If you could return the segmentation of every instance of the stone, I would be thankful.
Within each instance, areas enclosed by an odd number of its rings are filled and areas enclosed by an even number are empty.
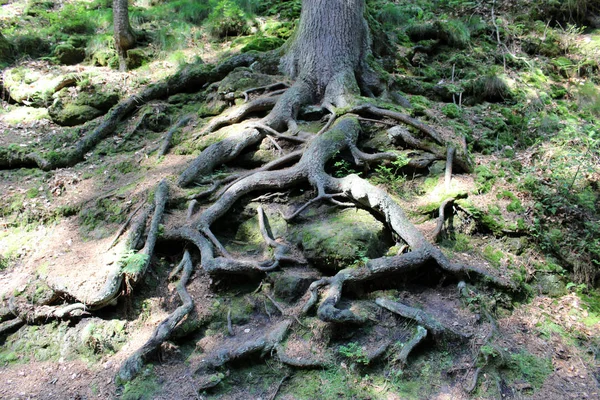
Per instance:
[[[545,294],[551,297],[558,297],[567,294],[566,286],[559,277],[553,274],[536,274],[535,281],[542,294]]]
[[[53,53],[56,58],[60,64],[67,65],[74,65],[82,62],[85,58],[85,50],[82,48],[76,48],[70,44],[61,44],[56,46]]]
[[[127,67],[129,70],[138,68],[149,61],[148,57],[144,51],[140,49],[133,49],[127,51],[127,56],[126,61]]]
[[[308,222],[288,227],[289,231],[288,240],[302,248],[305,256],[308,261],[324,271],[334,272],[353,265],[365,258],[374,258],[384,255],[391,243],[391,239],[388,234],[383,223],[379,221],[366,210],[358,209],[347,209],[340,211],[334,208],[334,212],[320,213],[316,210]]]
[[[62,126],[73,126],[81,124],[103,115],[114,105],[118,103],[119,97],[117,93],[108,91],[103,91],[100,86],[95,86],[91,90],[81,91],[73,95],[72,88],[63,88],[54,95],[55,99],[53,103],[48,109],[49,114],[53,121]]]
[[[282,271],[272,272],[269,277],[274,281],[273,289],[276,296],[278,298],[289,303],[293,302],[296,300],[306,292],[311,283],[319,279],[316,273],[302,269],[287,268]]]

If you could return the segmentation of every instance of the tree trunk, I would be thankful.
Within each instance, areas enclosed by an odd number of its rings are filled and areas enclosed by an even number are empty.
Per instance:
[[[302,105],[321,102],[323,106],[348,107],[363,88],[363,94],[370,95],[371,91],[366,87],[373,82],[366,61],[370,51],[370,39],[368,25],[364,18],[365,0],[303,0],[299,25],[295,34],[288,44],[286,53],[281,60],[280,67],[284,73],[295,80],[295,84],[282,97],[266,120],[266,124],[278,130],[286,125],[290,131],[296,130],[295,121],[298,111]]]
[[[299,27],[286,55],[281,59],[281,67],[287,75],[298,80],[308,81],[314,88],[318,96],[324,98],[325,102],[343,107],[347,101],[347,95],[359,93],[357,81],[366,69],[366,58],[370,51],[370,40],[368,26],[363,16],[365,7],[364,0],[303,0]]]
[[[134,47],[136,40],[135,36],[129,22],[128,11],[128,0],[113,0],[113,20],[115,45],[119,58],[119,68],[122,72],[127,70],[126,59],[126,51]]]

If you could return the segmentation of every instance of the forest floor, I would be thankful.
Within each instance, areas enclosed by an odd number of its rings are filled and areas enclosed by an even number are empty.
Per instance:
[[[309,317],[294,325],[286,342],[286,352],[293,357],[332,355],[333,359],[326,368],[293,369],[268,356],[239,361],[223,367],[219,385],[200,391],[196,369],[211,351],[259,336],[284,319],[268,295],[279,274],[263,279],[220,280],[197,268],[187,288],[194,301],[193,317],[186,320],[135,380],[118,386],[114,379],[122,363],[151,336],[157,325],[180,304],[174,285],[167,276],[179,261],[182,245],[158,244],[151,270],[129,295],[126,289],[115,304],[78,319],[45,321],[0,334],[0,398],[13,399],[298,399],[600,399],[600,292],[597,286],[600,257],[600,134],[597,122],[600,117],[600,28],[545,23],[548,14],[531,23],[519,19],[512,7],[535,7],[535,2],[459,2],[452,12],[433,1],[419,1],[410,7],[374,0],[389,15],[395,15],[404,26],[430,26],[437,21],[460,21],[469,33],[468,44],[461,48],[413,38],[408,27],[389,30],[396,52],[381,57],[379,69],[410,104],[402,110],[441,130],[463,135],[475,161],[475,172],[454,174],[451,192],[461,197],[439,245],[447,256],[508,279],[519,289],[513,292],[470,285],[467,297],[461,297],[454,279],[429,271],[418,281],[377,283],[352,293],[359,307],[372,308],[374,298],[393,294],[476,338],[466,346],[428,341],[411,353],[406,366],[399,366],[397,355],[417,325],[378,310],[377,323],[351,332]],[[197,93],[178,94],[143,105],[74,167],[46,170],[0,166],[0,309],[14,296],[40,305],[51,287],[69,286],[69,295],[54,302],[93,298],[107,277],[121,265],[126,250],[123,244],[111,245],[122,225],[152,194],[157,182],[174,179],[210,142],[193,139],[210,118],[232,105],[212,89],[198,88]],[[209,35],[215,20],[192,1],[166,2],[135,1],[131,20],[145,31],[143,66],[121,73],[95,60],[107,51],[112,28],[102,1],[59,1],[44,12],[47,1],[3,1],[0,27],[4,36],[30,54],[4,66],[4,98],[0,115],[0,151],[58,151],[100,124],[101,117],[73,126],[60,126],[47,111],[57,98],[43,89],[75,73],[78,82],[61,92],[61,102],[103,89],[124,99],[192,64],[217,62],[261,36],[287,38],[299,2],[277,2],[267,10],[246,13],[250,28],[246,35],[217,39]],[[430,239],[437,223],[437,210],[444,197],[444,161],[440,159],[424,170],[408,171],[390,163],[362,171],[340,155],[327,169],[333,174],[359,173],[392,194],[419,230]],[[255,195],[231,211],[218,235],[229,236],[228,248],[240,249],[254,239],[242,230],[258,203]],[[84,61],[61,66],[56,46],[75,36],[88,39]],[[36,42],[34,26],[44,20],[51,31],[65,11],[75,15],[67,34],[58,27],[55,43]],[[183,200],[198,189],[176,189],[164,230],[186,218]],[[193,121],[175,134],[169,154],[157,158],[156,151],[169,127],[191,111]],[[359,144],[373,151],[395,148],[386,132],[376,125]],[[279,151],[267,139],[240,158],[255,160],[273,158]],[[365,361],[366,354],[389,340],[392,347],[376,362]],[[226,82],[220,86],[238,97],[247,86]],[[281,193],[301,199],[312,191],[307,185],[296,193]],[[228,337],[228,312],[232,316],[235,337]],[[313,211],[318,219],[331,209],[323,205]],[[410,54],[416,44],[434,49]],[[97,31],[78,31],[92,20]],[[277,298],[288,311],[298,306]],[[382,27],[391,22],[374,13]],[[178,14],[183,25],[169,25]],[[16,100],[9,96],[20,91],[27,94]],[[360,265],[365,253],[356,255],[354,263]],[[16,32],[18,22],[29,36]]]

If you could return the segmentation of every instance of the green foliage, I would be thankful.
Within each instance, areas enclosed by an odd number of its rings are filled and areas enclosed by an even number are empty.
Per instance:
[[[591,114],[596,117],[600,117],[600,91],[593,83],[588,81],[584,85],[580,86],[577,94],[578,96],[578,103],[581,108],[585,111]]]
[[[453,119],[459,118],[462,114],[462,109],[455,104],[447,104],[442,107],[442,113],[447,117]]]
[[[160,387],[152,366],[150,365],[143,370],[141,374],[131,381],[124,384],[123,393],[120,398],[124,400],[150,400],[154,398],[154,394],[159,391]]]
[[[119,262],[121,266],[121,272],[128,275],[135,275],[143,271],[147,263],[149,258],[147,254],[138,253],[133,250],[131,250],[126,253],[122,255],[121,259]]]
[[[177,0],[168,2],[166,5],[172,12],[177,14],[177,17],[192,24],[199,24],[208,17],[211,7],[208,1],[204,0]]]
[[[232,0],[220,0],[209,15],[207,21],[207,27],[210,34],[215,37],[221,38],[231,36],[236,36],[248,33],[249,29],[248,16],[238,4]]]
[[[399,174],[400,170],[408,164],[410,160],[404,153],[397,153],[397,158],[388,164],[382,164],[377,167],[374,174],[371,179],[374,184],[380,184],[385,185],[396,191],[400,190],[402,185],[406,179],[404,176]]]
[[[362,346],[355,342],[350,342],[346,345],[339,346],[339,353],[343,356],[350,360],[351,362],[364,365],[367,365],[369,362],[368,356]]]
[[[299,18],[301,9],[301,0],[272,0],[274,1],[260,3],[257,9],[257,13],[265,15],[270,16],[280,15],[283,19],[292,20],[296,20]]]

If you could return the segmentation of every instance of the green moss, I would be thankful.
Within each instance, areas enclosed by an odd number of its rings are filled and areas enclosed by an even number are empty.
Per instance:
[[[70,44],[66,43],[58,45],[54,48],[53,55],[57,59],[60,64],[67,65],[74,65],[79,63],[83,61],[85,57],[85,50],[82,48],[77,48]]]
[[[322,268],[337,270],[350,266],[364,257],[376,257],[384,254],[388,247],[384,226],[366,211],[349,209],[333,214],[320,215],[317,219],[307,223],[290,227],[290,241],[301,244],[306,258]]]
[[[509,364],[510,374],[514,380],[524,379],[532,385],[535,389],[539,389],[548,377],[554,370],[551,359],[547,358],[540,358],[526,352],[521,352],[510,356]]]
[[[505,254],[501,251],[496,249],[492,246],[488,245],[484,248],[483,253],[484,257],[489,261],[491,265],[497,268],[501,265],[501,260],[503,259],[504,255]]]
[[[254,50],[262,52],[272,50],[280,47],[284,44],[284,40],[278,37],[257,37],[253,39],[241,49],[242,54],[243,53]]]
[[[140,375],[131,381],[124,384],[123,393],[120,398],[124,400],[149,400],[153,399],[155,394],[160,390],[160,385],[151,365],[145,368]]]
[[[463,115],[462,114],[462,109],[455,104],[447,104],[442,107],[442,113],[447,117],[453,119],[458,118]]]

